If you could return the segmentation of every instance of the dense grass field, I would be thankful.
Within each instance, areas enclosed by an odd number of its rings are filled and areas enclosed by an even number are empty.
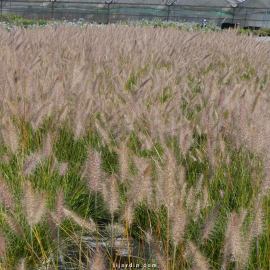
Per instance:
[[[238,35],[236,31],[209,32],[180,30],[175,27],[162,28],[134,26],[79,27],[64,24],[43,28],[23,29],[15,26],[9,31],[0,25],[0,199],[0,269],[71,269],[108,270],[124,262],[115,246],[116,239],[127,239],[129,255],[125,259],[128,265],[136,263],[132,253],[132,240],[140,243],[142,254],[135,260],[149,269],[173,270],[186,269],[270,269],[269,165],[270,145],[270,94],[269,90],[270,62],[270,44],[248,36]],[[86,239],[92,237],[98,248],[90,247]],[[69,254],[69,247],[77,250],[77,256]]]

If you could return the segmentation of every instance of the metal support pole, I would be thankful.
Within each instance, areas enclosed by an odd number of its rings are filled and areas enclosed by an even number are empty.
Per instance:
[[[170,5],[168,5],[167,19],[167,21],[169,21],[170,13]]]
[[[234,6],[233,14],[232,23],[234,23],[235,11],[236,8]]]
[[[248,27],[250,27],[250,18],[251,14],[250,10],[248,10],[249,14],[248,19]]]
[[[246,27],[247,12],[249,10],[246,10],[245,20],[244,27]]]
[[[54,2],[57,0],[51,0],[52,7],[51,14],[51,19],[53,19],[54,13]]]
[[[107,24],[109,24],[109,13],[110,7],[109,6],[110,4],[108,2],[107,7]]]
[[[267,27],[266,26],[267,22],[266,24],[267,18],[267,12],[265,12],[264,17],[263,23],[263,27]]]
[[[1,15],[2,13],[2,1],[4,0],[1,0]]]

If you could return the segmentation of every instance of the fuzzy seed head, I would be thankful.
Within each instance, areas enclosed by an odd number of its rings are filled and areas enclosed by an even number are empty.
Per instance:
[[[9,190],[9,189],[5,183],[4,180],[0,179],[0,194],[1,198],[4,203],[6,208],[13,214],[15,214],[15,206],[12,194],[11,193]]]
[[[100,185],[101,167],[101,154],[95,151],[90,148],[88,156],[87,164],[88,182],[88,188],[93,191],[98,192],[100,191]]]
[[[106,269],[104,263],[104,261],[101,250],[98,248],[89,265],[89,270],[104,270]]]
[[[61,176],[63,176],[66,172],[68,169],[69,162],[64,162],[60,164],[58,174]]]

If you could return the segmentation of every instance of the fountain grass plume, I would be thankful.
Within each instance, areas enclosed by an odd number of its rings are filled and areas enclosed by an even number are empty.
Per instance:
[[[69,162],[62,162],[59,167],[58,174],[61,176],[65,175],[66,171],[67,172],[69,164]]]
[[[258,198],[256,198],[254,209],[255,213],[254,214],[254,219],[252,227],[252,233],[254,238],[255,236],[256,240],[256,247],[257,265],[257,269],[259,269],[259,240],[263,233],[265,228],[264,227],[263,217],[264,215],[262,209],[262,198],[259,194]]]
[[[4,268],[6,268],[6,243],[5,238],[3,234],[2,230],[0,230],[0,257],[2,261]]]
[[[41,156],[40,152],[35,152],[37,153],[34,153],[28,157],[24,163],[23,168],[23,175],[25,176],[31,173],[37,166],[41,160],[42,154]]]
[[[158,262],[159,268],[160,269],[167,269],[166,263],[166,259],[162,253],[161,253],[159,248],[156,243],[151,233],[149,232],[146,233],[146,237],[147,243],[148,241],[150,245],[153,249],[153,252]]]
[[[121,142],[120,144],[119,155],[119,160],[120,172],[120,176],[121,182],[125,183],[126,180],[129,174],[129,161],[128,148],[126,144],[127,144],[128,136],[126,140]]]
[[[92,232],[96,231],[96,225],[92,219],[88,219],[90,220],[88,221],[82,218],[72,211],[65,208],[64,207],[63,211],[66,217],[73,219],[78,225],[86,229],[87,231]]]
[[[41,221],[41,219],[45,213],[46,204],[46,200],[47,196],[46,191],[42,191],[40,195],[39,196],[36,194],[30,181],[25,181],[23,184],[23,195],[22,204],[24,207],[26,220],[27,220],[30,226],[30,233],[32,248],[33,246],[33,226],[37,224]]]
[[[205,222],[202,228],[201,232],[202,236],[202,240],[205,240],[210,239],[211,235],[212,231],[213,232],[216,220],[219,214],[220,208],[221,208],[219,203],[215,208],[212,213],[210,213]]]
[[[110,186],[110,190],[107,203],[108,204],[108,208],[111,215],[112,216],[113,216],[115,211],[117,211],[119,208],[119,201],[117,185],[117,181],[115,177],[113,175],[110,180],[111,180]]]
[[[45,211],[46,203],[46,192],[44,191],[43,190],[39,197],[37,194],[36,194],[30,181],[25,181],[23,184],[23,198],[22,203],[25,209],[25,213],[26,217],[27,220],[30,225],[31,226],[38,223],[41,219]]]
[[[49,158],[51,155],[53,151],[53,142],[52,133],[50,132],[49,131],[45,139],[44,138],[43,147],[41,151],[41,152],[44,157]]]
[[[146,201],[148,206],[151,207],[153,206],[153,190],[151,178],[152,168],[151,164],[148,164],[148,161],[144,159],[141,159],[136,161],[139,171],[134,180],[128,193],[128,196],[131,197],[135,205],[138,205],[143,202],[144,198]]]
[[[208,261],[202,253],[196,246],[193,242],[189,240],[187,243],[187,257],[190,257],[192,262],[191,265],[196,268],[203,270],[210,270],[210,265]]]
[[[88,270],[105,270],[105,266],[102,252],[101,252],[100,248],[98,248],[95,253],[95,254],[91,260],[90,264],[89,265]]]
[[[4,213],[2,214],[5,219],[5,220],[14,233],[21,236],[23,235],[23,231],[18,221],[9,215]]]
[[[0,179],[0,192],[1,198],[3,201],[6,208],[14,215],[15,213],[15,205],[14,201],[13,196],[10,191],[6,184],[5,184],[4,180]]]
[[[91,146],[89,149],[87,163],[87,168],[86,168],[88,176],[88,182],[87,184],[89,189],[95,192],[99,192],[100,191],[101,163],[101,154],[94,150],[93,150]]]
[[[16,270],[26,270],[26,264],[25,259],[21,259],[18,264]]]
[[[122,214],[119,219],[120,221],[124,221],[125,225],[128,227],[130,227],[132,224],[134,220],[134,204],[133,200],[130,201],[125,204],[125,209],[123,213]]]
[[[2,130],[2,137],[7,148],[8,147],[10,149],[13,154],[17,154],[19,150],[19,136],[18,131],[11,119],[9,119],[6,124],[4,128]]]
[[[176,251],[176,247],[181,243],[183,243],[187,227],[189,221],[189,217],[185,209],[184,208],[183,202],[181,198],[179,198],[178,201],[177,205],[174,209],[171,220],[171,237],[174,245],[173,256],[173,269],[175,269]]]
[[[241,259],[242,253],[242,246],[241,223],[240,218],[238,213],[234,212],[230,214],[230,217],[227,226],[226,233],[226,237],[224,247],[224,253],[223,260],[225,261],[228,259],[228,254],[232,255],[233,262],[234,260],[236,264],[236,269],[238,269],[239,263]],[[227,262],[222,262],[225,266]]]
[[[60,188],[58,195],[56,199],[55,206],[54,220],[56,225],[59,227],[64,217],[64,193],[63,188]]]

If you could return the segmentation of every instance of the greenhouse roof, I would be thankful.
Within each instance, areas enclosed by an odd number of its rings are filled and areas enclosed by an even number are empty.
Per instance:
[[[242,7],[253,8],[270,8],[270,0],[248,0],[244,1],[240,6]]]
[[[218,7],[236,7],[244,2],[247,2],[244,0],[178,0],[177,3],[178,5],[193,6],[201,6]],[[256,0],[257,3],[258,0]]]
[[[227,2],[228,2],[232,5],[230,6],[236,7],[240,4],[246,1],[238,0],[227,0]]]
[[[251,8],[270,8],[270,0],[177,0],[173,3],[177,3],[177,5],[197,7],[209,7],[228,8],[237,7],[242,8],[246,8],[244,7]]]

